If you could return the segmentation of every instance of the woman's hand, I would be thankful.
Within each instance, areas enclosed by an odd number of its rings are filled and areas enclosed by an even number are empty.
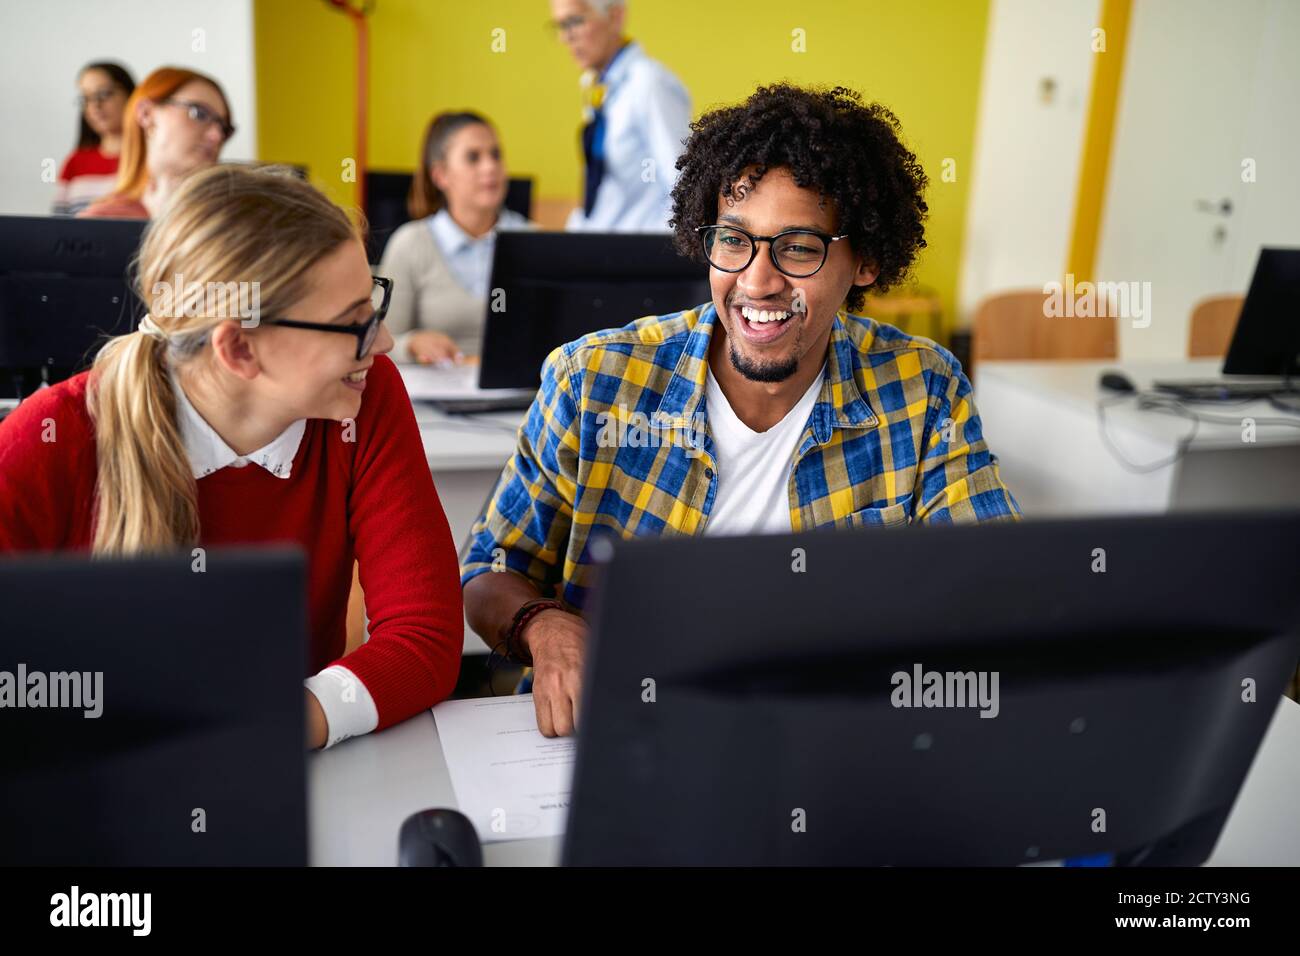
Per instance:
[[[324,746],[328,738],[328,725],[326,717],[316,696],[309,690],[305,690],[306,702],[306,743],[307,749],[318,749]]]
[[[452,339],[444,333],[432,330],[420,330],[409,335],[407,347],[411,357],[421,364],[433,364],[445,362],[462,362],[464,357]]]

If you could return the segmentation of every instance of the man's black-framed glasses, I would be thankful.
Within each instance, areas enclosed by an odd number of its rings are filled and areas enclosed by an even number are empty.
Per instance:
[[[374,276],[371,297],[371,315],[362,322],[346,325],[302,321],[282,318],[262,320],[262,324],[353,335],[357,338],[358,345],[355,359],[360,360],[370,351],[378,334],[380,324],[383,320],[389,307],[393,282],[390,278]]]
[[[805,230],[787,230],[772,236],[758,236],[736,226],[716,224],[698,227],[705,257],[713,267],[723,272],[736,273],[746,270],[757,255],[759,242],[768,242],[770,258],[777,270],[792,278],[807,278],[818,272],[824,265],[832,242],[847,238],[847,234],[837,235]]]

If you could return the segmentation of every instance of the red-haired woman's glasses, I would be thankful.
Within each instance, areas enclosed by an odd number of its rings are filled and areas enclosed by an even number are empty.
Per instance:
[[[191,101],[168,99],[159,104],[175,106],[185,109],[190,120],[204,125],[211,124],[217,125],[221,129],[223,136],[223,141],[230,139],[237,129],[215,112],[203,104]]]

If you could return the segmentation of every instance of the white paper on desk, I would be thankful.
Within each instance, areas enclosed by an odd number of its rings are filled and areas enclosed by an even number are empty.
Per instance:
[[[456,365],[445,367],[404,363],[397,366],[411,400],[433,399],[474,391],[477,386],[479,370],[477,365]]]
[[[525,388],[499,388],[485,389],[479,388],[479,365],[472,363],[442,367],[407,363],[397,365],[411,401],[436,401],[470,397],[493,398],[515,397],[522,396],[531,398],[536,390]]]
[[[448,701],[432,709],[459,809],[471,820],[483,843],[563,834],[569,806],[576,741],[572,737],[546,738],[537,728],[532,694]]]

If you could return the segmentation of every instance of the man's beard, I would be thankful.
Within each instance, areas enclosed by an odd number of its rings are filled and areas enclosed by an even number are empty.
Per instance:
[[[750,381],[772,383],[782,382],[793,376],[798,369],[801,338],[804,328],[795,329],[790,358],[780,361],[759,362],[743,355],[735,348],[735,338],[729,338],[727,343],[730,360],[734,368]],[[797,321],[794,316],[786,321]]]
[[[793,357],[783,362],[775,362],[757,363],[739,354],[734,345],[729,343],[729,356],[733,367],[749,380],[758,382],[775,383],[787,380],[798,370],[798,359]]]

